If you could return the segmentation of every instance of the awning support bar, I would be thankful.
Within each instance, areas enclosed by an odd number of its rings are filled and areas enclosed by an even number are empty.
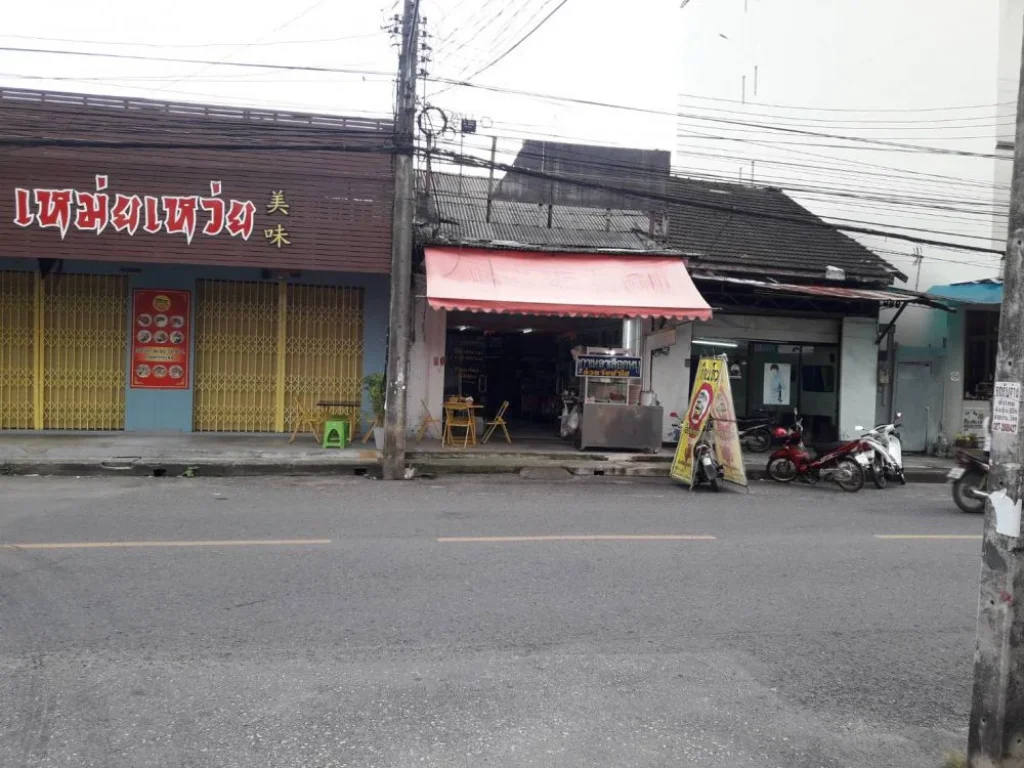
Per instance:
[[[875,341],[875,345],[878,346],[883,338],[887,335],[909,303],[910,302],[906,302],[901,304],[901,305],[890,321],[879,334]]]

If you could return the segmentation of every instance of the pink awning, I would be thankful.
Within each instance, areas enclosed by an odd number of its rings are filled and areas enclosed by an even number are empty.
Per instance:
[[[506,251],[447,248],[426,248],[427,299],[432,308],[458,311],[565,316],[609,317],[657,317],[708,320],[712,311],[694,285],[681,259],[670,257]]]

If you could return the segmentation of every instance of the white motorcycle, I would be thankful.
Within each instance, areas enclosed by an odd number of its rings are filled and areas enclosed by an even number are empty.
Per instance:
[[[862,439],[872,450],[863,452],[868,462],[867,468],[877,488],[885,488],[889,480],[897,480],[902,486],[906,484],[902,459],[902,445],[898,431],[901,424],[901,413],[897,412],[893,423],[877,425],[872,429],[862,434]],[[862,431],[863,427],[857,426],[857,430]]]

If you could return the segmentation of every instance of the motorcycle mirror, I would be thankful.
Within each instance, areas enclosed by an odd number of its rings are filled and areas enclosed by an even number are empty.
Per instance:
[[[902,413],[900,412],[896,412],[895,417],[895,418],[897,421],[901,419],[902,417]]]
[[[863,432],[865,431],[864,427],[860,425],[856,425],[855,427],[855,431],[859,432]]]
[[[678,413],[674,411],[669,414],[671,418],[678,418]]]

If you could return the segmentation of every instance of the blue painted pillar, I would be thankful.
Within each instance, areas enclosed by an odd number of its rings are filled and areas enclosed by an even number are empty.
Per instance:
[[[195,355],[196,271],[188,266],[158,265],[140,267],[140,271],[132,274],[129,281],[129,305],[128,316],[125,321],[129,327],[129,334],[126,394],[125,431],[192,432],[192,423]],[[134,290],[139,288],[187,290],[191,293],[189,388],[184,390],[131,389],[131,343],[132,301],[134,297]]]

